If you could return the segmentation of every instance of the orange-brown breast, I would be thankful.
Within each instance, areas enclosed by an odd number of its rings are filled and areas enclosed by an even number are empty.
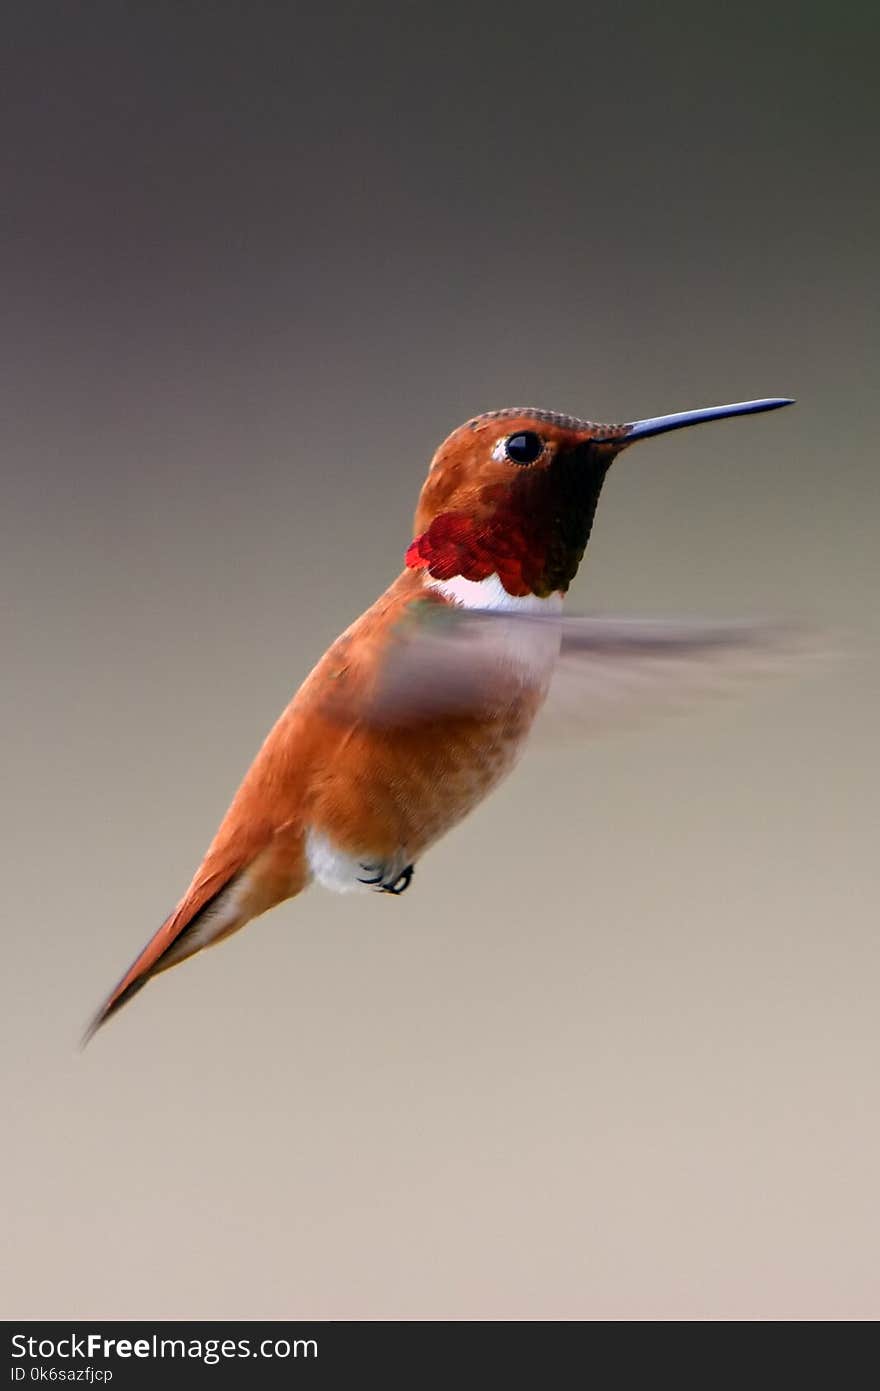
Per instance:
[[[295,781],[304,780],[301,808],[305,822],[347,853],[391,856],[404,846],[411,860],[471,810],[512,767],[543,697],[543,687],[527,685],[502,711],[481,717],[441,717],[388,726],[363,717],[397,624],[402,623],[413,600],[427,598],[421,576],[406,570],[382,597],[327,651],[286,714],[301,764]]]

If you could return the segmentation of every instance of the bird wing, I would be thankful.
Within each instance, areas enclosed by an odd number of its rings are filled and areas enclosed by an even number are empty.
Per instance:
[[[802,630],[776,622],[516,614],[493,610],[468,610],[416,605],[423,610],[399,625],[392,635],[371,691],[365,696],[359,715],[365,722],[391,728],[456,716],[490,716],[516,700],[532,671],[541,671],[549,641],[559,646],[540,723],[544,735],[592,735],[618,723],[636,723],[660,711],[685,705],[695,698],[724,694],[757,678],[799,670],[805,655],[818,645]]]
[[[639,725],[658,716],[689,710],[696,702],[743,694],[757,682],[797,674],[819,654],[819,638],[796,626],[767,620],[646,619],[623,617],[575,617],[564,628],[563,642],[548,698],[540,714],[536,732],[543,739],[600,734],[613,727]]]

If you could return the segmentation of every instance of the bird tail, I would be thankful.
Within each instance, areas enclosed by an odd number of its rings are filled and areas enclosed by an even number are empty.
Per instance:
[[[206,947],[218,943],[267,910],[301,891],[310,880],[301,825],[292,819],[271,830],[255,821],[246,840],[237,833],[237,827],[222,827],[182,901],[152,937],[95,1014],[82,1040],[85,1046],[99,1028],[141,990],[152,977],[176,965]]]
[[[254,915],[246,888],[250,872],[246,870],[229,877],[217,885],[217,875],[195,881],[177,907],[148,942],[97,1011],[84,1035],[83,1045],[89,1042],[98,1029],[136,995],[152,977],[181,962],[206,947],[218,942],[243,926]]]

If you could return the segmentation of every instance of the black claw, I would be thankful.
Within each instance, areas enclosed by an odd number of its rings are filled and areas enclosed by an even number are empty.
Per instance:
[[[406,891],[412,880],[414,873],[414,865],[410,863],[402,872],[395,881],[382,885],[382,892],[388,893],[398,896]]]

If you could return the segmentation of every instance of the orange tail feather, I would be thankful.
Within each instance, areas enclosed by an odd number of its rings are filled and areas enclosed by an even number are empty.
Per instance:
[[[255,917],[301,890],[307,881],[299,832],[285,826],[249,864],[226,856],[222,865],[212,870],[208,869],[214,856],[210,853],[180,904],[154,934],[98,1010],[85,1033],[82,1046],[153,977],[234,933]]]

